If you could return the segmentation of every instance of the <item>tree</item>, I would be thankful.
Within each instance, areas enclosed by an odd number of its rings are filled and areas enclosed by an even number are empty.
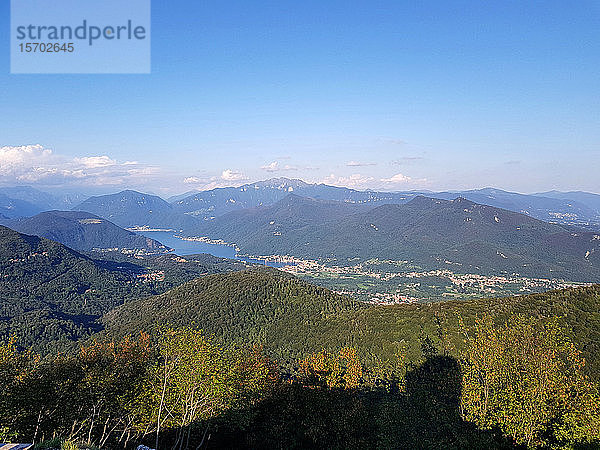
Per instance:
[[[467,336],[466,349],[462,354],[462,369],[463,387],[461,399],[461,409],[464,418],[484,429],[499,428],[518,443],[528,447],[545,446],[569,447],[576,442],[592,442],[600,440],[600,401],[597,388],[583,372],[585,362],[556,320],[537,321],[519,317],[497,328],[489,315],[477,319],[473,331],[463,330]]]
[[[159,339],[158,350],[159,361],[148,373],[137,398],[131,405],[138,418],[138,429],[148,430],[152,429],[156,434],[155,448],[159,448],[161,430],[176,429],[176,440],[174,448],[188,446],[192,429],[230,408],[243,406],[257,399],[260,395],[274,380],[272,366],[256,347],[250,352],[231,349],[224,349],[204,337],[200,331],[186,327],[177,329],[168,329],[162,333]]]
[[[31,355],[18,352],[15,345],[15,338],[12,338],[7,341],[0,344],[0,440],[8,440],[12,438],[16,438],[18,434],[15,429],[19,419],[20,415],[18,392],[22,384],[23,379],[27,377],[29,372],[32,360]]]

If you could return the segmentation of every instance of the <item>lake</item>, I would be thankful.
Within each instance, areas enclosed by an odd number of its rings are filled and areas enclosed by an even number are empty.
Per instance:
[[[247,262],[260,264],[278,268],[282,267],[289,264],[254,259],[236,255],[235,247],[218,244],[211,244],[203,242],[186,240],[176,237],[173,233],[164,231],[144,231],[136,233],[158,241],[164,245],[173,249],[176,254],[182,256],[194,254],[205,253],[224,258],[234,259]]]

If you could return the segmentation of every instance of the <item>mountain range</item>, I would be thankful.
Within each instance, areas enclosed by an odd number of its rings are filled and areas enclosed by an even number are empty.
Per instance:
[[[28,217],[36,214],[40,212],[55,209],[68,209],[74,206],[77,200],[77,196],[65,194],[66,195],[55,195],[27,186],[15,186],[13,187],[0,187],[0,214],[6,218],[11,218]]]
[[[52,194],[27,186],[0,187],[0,215],[9,218],[28,217],[44,211],[74,209],[90,212],[112,221],[120,226],[137,226],[144,222],[164,225],[170,223],[180,227],[192,223],[181,218],[181,213],[201,218],[216,217],[235,210],[272,205],[290,193],[310,198],[376,205],[387,203],[402,204],[419,195],[450,200],[459,196],[475,202],[526,214],[541,220],[580,226],[594,226],[600,224],[600,195],[579,191],[569,192],[551,191],[534,194],[522,194],[491,188],[443,192],[421,191],[395,192],[360,191],[343,187],[307,183],[301,180],[284,178],[274,178],[237,187],[218,188],[205,191],[191,191],[171,197],[166,201],[155,195],[128,190],[114,194],[100,195],[82,199],[82,194]]]
[[[268,180],[236,187],[219,188],[197,193],[173,202],[174,207],[181,211],[194,216],[205,218],[219,216],[229,212],[241,209],[270,205],[280,200],[290,193],[300,196],[326,200],[339,201],[351,203],[394,203],[408,201],[414,194],[383,193],[371,191],[358,191],[342,187],[331,186],[323,184],[310,184],[301,180],[282,178],[274,178]]]
[[[584,192],[566,192],[552,191],[533,194],[522,194],[489,188],[471,190],[438,192],[424,191],[393,192],[361,191],[343,187],[307,183],[301,180],[284,178],[274,178],[237,187],[218,188],[205,191],[192,191],[171,197],[166,201],[155,195],[128,190],[117,193],[90,197],[83,201],[76,202],[81,196],[72,194],[58,195],[46,193],[28,186],[0,187],[0,217],[10,218],[29,217],[44,211],[72,209],[90,212],[123,227],[143,226],[182,229],[193,226],[191,218],[208,219],[238,210],[272,205],[290,193],[311,198],[377,206],[383,204],[404,204],[419,195],[449,200],[460,197],[479,203],[529,215],[544,221],[600,230],[600,195]]]
[[[174,208],[187,214],[202,218],[212,218],[237,210],[270,205],[280,200],[290,193],[305,197],[377,206],[383,204],[404,204],[419,195],[449,200],[460,197],[479,203],[529,215],[537,219],[570,225],[593,226],[600,224],[600,195],[587,193],[552,193],[528,195],[504,191],[499,189],[489,188],[475,190],[438,192],[422,191],[396,192],[359,191],[352,189],[321,184],[310,184],[300,180],[281,178],[274,178],[269,180],[249,184],[238,187],[218,188],[202,192],[194,193],[186,197],[178,196],[172,197]]]
[[[247,253],[265,255],[286,253],[310,258],[335,256],[344,259],[355,253],[361,258],[369,255],[397,259],[413,259],[425,267],[440,265],[440,261],[449,261],[448,265],[486,272],[498,255],[504,255],[495,267],[502,273],[539,274],[564,273],[556,267],[574,263],[572,271],[580,271],[582,278],[593,274],[596,248],[583,230],[600,231],[600,195],[582,192],[561,192],[553,191],[530,195],[514,193],[491,188],[452,192],[386,192],[362,191],[284,178],[274,178],[237,187],[219,188],[177,197],[170,203],[157,196],[130,190],[91,197],[73,207],[73,199],[45,193],[29,187],[0,188],[0,222],[22,232],[50,238],[81,251],[97,248],[129,248],[153,251],[161,248],[160,244],[131,234],[119,228],[167,229],[193,236],[207,236],[236,243]],[[494,235],[501,227],[484,231],[484,223],[469,223],[470,234],[459,235],[452,230],[439,236],[427,236],[444,218],[431,219],[431,223],[421,223],[422,217],[408,214],[401,208],[423,195],[443,202],[427,204],[433,215],[449,213],[435,206],[460,198],[479,204],[508,211],[558,225],[562,228],[546,227],[545,236],[553,236],[551,245],[535,239],[527,241],[539,249],[531,251],[519,236],[508,237],[518,229],[505,230],[502,239]],[[382,214],[391,217],[386,223],[387,234],[369,235],[361,226],[375,221]],[[403,237],[401,230],[408,226],[407,216],[424,231],[420,236]],[[90,215],[85,216],[56,211],[57,205]],[[467,262],[467,256],[475,249],[481,260]],[[512,241],[522,243],[522,248],[505,244]]]
[[[386,204],[370,208],[357,204],[308,199],[291,194],[272,206],[232,212],[209,221],[205,221],[195,230],[196,234],[235,243],[243,253],[254,255],[290,255],[306,259],[325,258],[334,259],[340,262],[372,259],[405,260],[422,268],[446,268],[463,273],[503,274],[545,278],[562,278],[574,281],[600,281],[600,236],[592,232],[580,231],[575,232],[562,226],[541,221],[527,215],[476,203],[460,197],[453,200],[444,200],[419,196],[404,204]]]

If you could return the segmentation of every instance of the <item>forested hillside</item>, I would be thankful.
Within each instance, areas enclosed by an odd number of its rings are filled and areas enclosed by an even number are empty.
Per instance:
[[[263,346],[268,355],[280,361],[290,361],[308,352],[348,345],[356,346],[366,360],[393,359],[399,350],[405,349],[410,357],[416,357],[420,351],[420,338],[425,335],[436,336],[443,327],[447,338],[447,345],[455,349],[461,347],[461,339],[458,335],[459,319],[471,324],[477,315],[490,314],[499,322],[518,314],[538,318],[559,317],[570,331],[571,336],[588,359],[590,372],[600,380],[600,286],[565,290],[525,296],[471,301],[452,301],[427,304],[378,306],[368,306],[302,281],[273,269],[256,269],[228,274],[217,274],[192,281],[161,295],[130,302],[106,314],[103,320],[109,336],[122,336],[135,331],[153,332],[160,325],[185,326],[192,325],[224,342],[259,344]]]
[[[101,315],[128,300],[160,293],[181,283],[205,274],[244,267],[235,263],[222,263],[221,259],[208,256],[184,259],[173,255],[165,255],[156,259],[135,259],[122,256],[115,261],[96,260],[48,239],[21,234],[0,225],[0,336],[16,336],[18,345],[44,351],[50,348],[65,348],[78,339],[87,336],[101,328],[96,321]]]
[[[223,342],[264,345],[271,356],[279,360],[290,360],[300,356],[309,350],[338,344],[340,339],[349,338],[330,333],[329,327],[337,323],[337,318],[342,312],[361,310],[367,306],[344,296],[337,295],[326,289],[301,281],[294,277],[273,269],[254,269],[234,273],[210,275],[187,283],[161,295],[130,302],[106,314],[103,321],[109,336],[122,336],[135,331],[154,332],[160,326],[182,326],[193,325]]]

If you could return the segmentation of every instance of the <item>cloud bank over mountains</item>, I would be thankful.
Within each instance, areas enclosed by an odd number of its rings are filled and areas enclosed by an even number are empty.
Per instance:
[[[340,160],[324,152],[322,161],[303,161],[300,155],[294,157],[274,155],[268,158],[261,155],[249,156],[236,160],[224,157],[217,159],[208,156],[199,162],[194,162],[171,158],[172,150],[166,150],[159,160],[145,161],[143,153],[135,158],[120,158],[108,152],[101,154],[65,154],[40,144],[0,147],[0,186],[29,185],[40,188],[73,190],[99,193],[113,191],[117,189],[131,189],[163,195],[171,195],[192,190],[207,190],[222,187],[239,186],[252,182],[275,177],[298,178],[310,183],[319,183],[362,190],[395,191],[428,189],[437,190],[480,188],[488,186],[524,192],[542,191],[561,188],[553,183],[554,177],[547,183],[542,172],[536,171],[537,177],[533,180],[526,164],[501,164],[476,173],[468,168],[463,171],[451,170],[441,162],[409,153],[399,154],[386,158],[374,153],[362,158]],[[506,168],[516,174],[519,170],[530,174],[525,180],[536,185],[534,190],[520,189],[516,186],[502,182]],[[574,190],[575,186],[569,186],[567,190]]]
[[[328,169],[281,162],[279,158],[265,164],[243,170],[236,168],[223,168],[220,172],[210,173],[204,167],[195,168],[186,173],[181,170],[171,170],[166,166],[152,165],[137,161],[126,160],[122,161],[108,155],[65,156],[39,144],[11,146],[0,147],[0,184],[7,186],[12,185],[27,184],[41,187],[72,188],[84,187],[94,189],[124,187],[163,193],[175,192],[192,187],[201,190],[240,185],[264,178],[264,174],[293,173],[295,177],[311,182],[322,183],[359,189],[402,189],[423,187],[424,179],[415,179],[407,175],[399,173],[384,177],[363,173],[347,173],[347,171],[368,170],[373,171],[378,163],[352,161],[339,165],[337,173],[327,173]]]
[[[142,184],[155,181],[160,172],[158,167],[131,161],[120,162],[105,155],[76,157],[72,158],[55,153],[54,151],[39,144],[33,145],[11,146],[0,147],[0,181],[3,185],[26,184],[45,186],[116,186],[126,184]]]

